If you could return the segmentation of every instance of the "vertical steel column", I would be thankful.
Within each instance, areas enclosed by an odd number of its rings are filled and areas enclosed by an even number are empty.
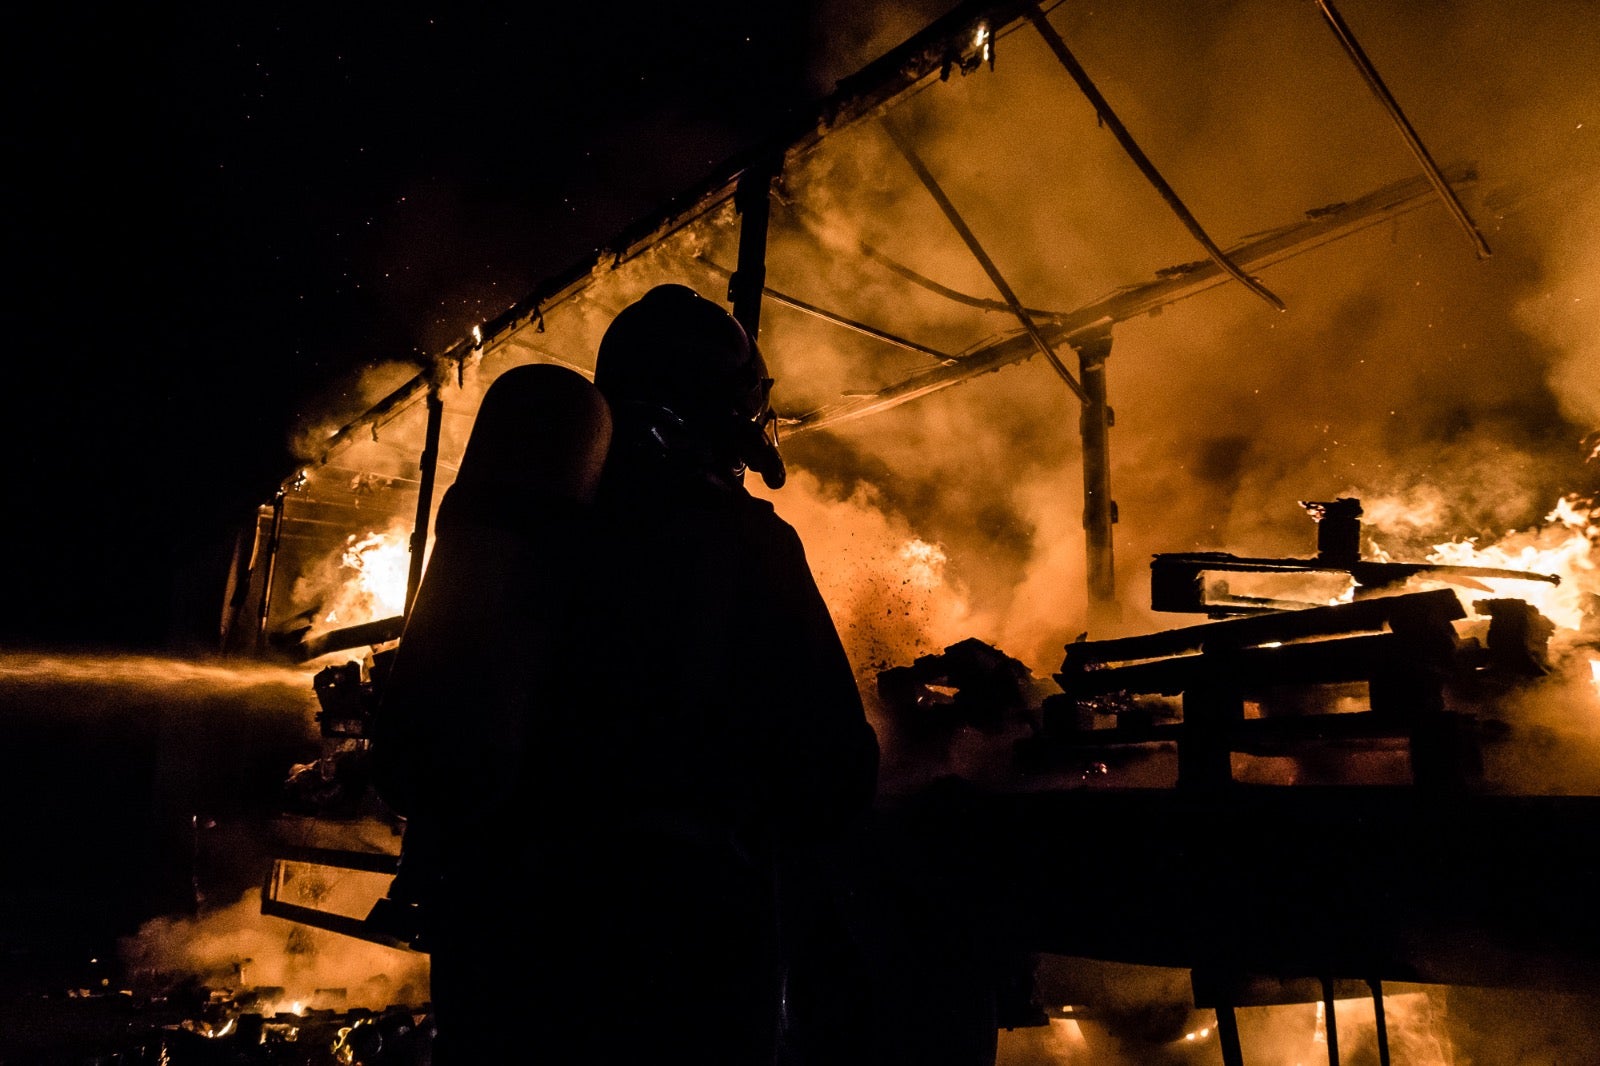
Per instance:
[[[734,203],[740,217],[740,231],[735,272],[729,280],[728,295],[733,314],[753,340],[759,336],[760,315],[766,271],[765,263],[770,213],[771,186],[781,169],[782,159],[780,155],[764,159],[744,171],[735,188]]]
[[[1114,423],[1114,414],[1107,402],[1106,363],[1112,344],[1111,333],[1107,331],[1074,345],[1079,357],[1081,383],[1086,396],[1080,414],[1084,499],[1083,524],[1086,535],[1087,583],[1090,622],[1102,624],[1119,621],[1120,616],[1115,580],[1112,527],[1117,520],[1116,506],[1111,497],[1109,429]]]
[[[426,401],[427,418],[424,446],[419,461],[419,494],[413,531],[409,543],[410,556],[404,607],[404,612],[408,617],[420,586],[423,573],[439,453],[439,445],[443,416],[443,400],[436,383],[429,386]]]

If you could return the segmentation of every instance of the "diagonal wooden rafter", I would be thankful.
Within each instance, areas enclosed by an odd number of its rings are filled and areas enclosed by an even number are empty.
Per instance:
[[[993,261],[915,149],[909,137],[885,116],[880,119],[880,124],[913,171],[989,278],[1034,345],[1082,403],[1090,400],[1084,388],[1062,361]]]
[[[1479,259],[1489,258],[1492,252],[1485,238],[1440,171],[1429,152],[1377,70],[1331,0],[1315,0],[1330,29],[1367,84],[1370,90],[1383,106],[1429,181],[1458,224],[1472,241]]]
[[[1216,244],[1135,141],[1041,10],[1035,5],[1024,12],[1051,51],[1094,107],[1100,120],[1113,134],[1131,160],[1220,269],[1280,312],[1287,310],[1281,300],[1258,280],[1250,276],[1224,251]]]

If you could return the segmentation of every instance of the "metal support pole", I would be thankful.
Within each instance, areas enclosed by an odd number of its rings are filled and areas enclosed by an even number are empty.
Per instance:
[[[1376,1033],[1380,1066],[1390,1066],[1390,1055],[1387,1035],[1386,1020],[1381,981],[1375,978],[1368,981],[1369,986],[1372,990],[1375,1016]]]
[[[427,419],[424,446],[419,462],[420,472],[419,495],[413,532],[410,539],[410,557],[404,608],[404,613],[408,616],[417,594],[423,574],[439,454],[439,444],[443,415],[443,398],[435,385],[429,389],[426,400]]]
[[[1106,363],[1112,344],[1111,333],[1107,331],[1075,346],[1079,357],[1080,378],[1086,397],[1080,413],[1084,499],[1083,524],[1086,536],[1087,582],[1090,622],[1116,622],[1120,615],[1116,593],[1112,527],[1117,520],[1116,505],[1111,495],[1109,429],[1114,423],[1114,414],[1107,402]]]
[[[1218,1004],[1215,1009],[1218,1035],[1224,1066],[1245,1066],[1234,1007],[1230,1004]]]
[[[1321,981],[1323,996],[1325,1037],[1328,1049],[1328,1059],[1330,1066],[1339,1066],[1339,1057],[1333,986],[1331,978],[1323,977]]]
[[[740,229],[736,267],[727,287],[734,318],[745,328],[752,341],[759,336],[761,305],[765,285],[767,240],[770,217],[771,187],[781,169],[782,160],[780,156],[767,159],[747,169],[739,178],[734,195],[735,206],[740,215]]]

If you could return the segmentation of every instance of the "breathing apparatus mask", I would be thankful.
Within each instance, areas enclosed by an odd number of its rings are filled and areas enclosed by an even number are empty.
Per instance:
[[[602,339],[597,357],[594,382],[611,407],[621,432],[642,431],[667,457],[710,467],[713,473],[741,482],[746,468],[756,471],[771,490],[782,487],[787,471],[778,448],[777,419],[769,401],[773,382],[759,348],[732,314],[683,285],[658,285],[617,315]]]

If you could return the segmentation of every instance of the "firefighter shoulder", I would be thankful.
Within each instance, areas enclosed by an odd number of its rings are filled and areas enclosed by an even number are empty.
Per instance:
[[[562,556],[580,536],[584,513],[593,499],[611,436],[611,416],[600,393],[580,373],[551,364],[534,364],[506,370],[485,392],[455,480],[440,504],[432,554],[408,618],[376,716],[374,742],[375,782],[381,798],[401,816],[469,816],[486,813],[507,801],[514,790],[526,750],[529,712],[551,672],[551,633],[572,590]]]

